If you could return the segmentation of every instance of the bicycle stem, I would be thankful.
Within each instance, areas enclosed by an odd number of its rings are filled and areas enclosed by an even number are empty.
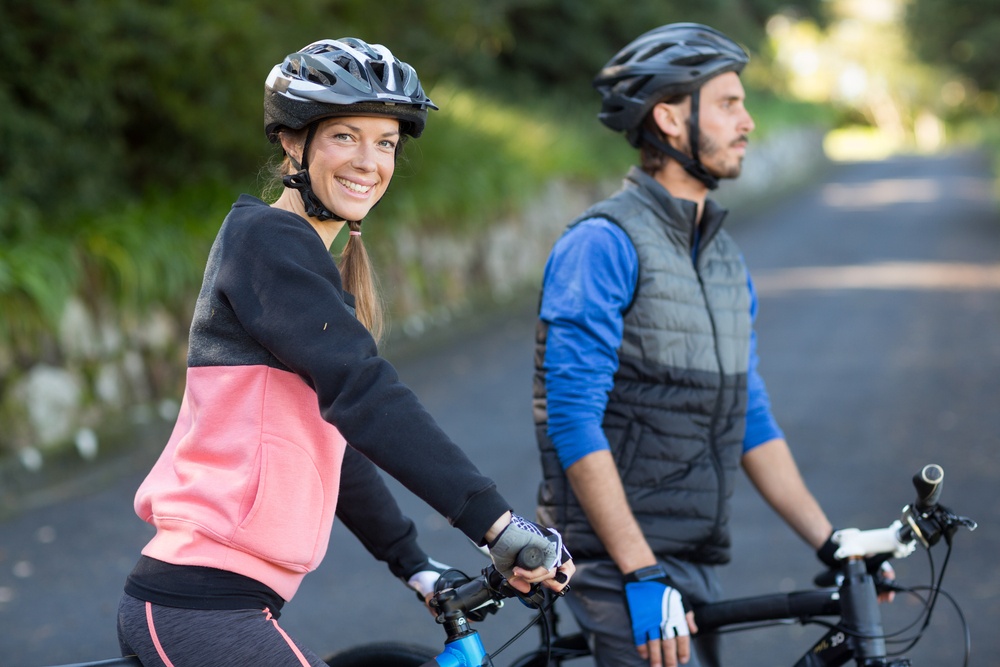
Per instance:
[[[853,643],[858,665],[870,666],[885,665],[886,645],[877,600],[877,594],[873,578],[868,572],[863,558],[852,558],[845,563],[844,570],[845,578],[840,590],[843,625]]]

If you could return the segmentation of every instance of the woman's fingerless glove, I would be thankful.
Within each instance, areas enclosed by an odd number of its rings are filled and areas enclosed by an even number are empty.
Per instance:
[[[561,536],[557,531],[539,525],[512,513],[512,520],[488,546],[490,555],[498,572],[509,579],[513,576],[513,569],[517,562],[518,555],[527,547],[533,547],[541,550],[542,555],[541,565],[550,570],[559,566],[570,559],[569,553],[563,545]]]

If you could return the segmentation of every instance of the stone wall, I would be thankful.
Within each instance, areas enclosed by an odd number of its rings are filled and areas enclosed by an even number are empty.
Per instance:
[[[517,215],[499,219],[488,227],[465,236],[404,229],[397,235],[395,253],[388,281],[392,287],[394,321],[401,322],[404,336],[419,336],[457,315],[493,302],[502,302],[524,289],[536,289],[551,246],[569,223],[593,202],[615,191],[621,184],[618,176],[607,183],[573,184],[562,181],[549,182],[539,197]],[[725,182],[713,197],[727,207],[761,206],[812,179],[828,162],[822,150],[823,131],[811,128],[793,128],[767,141],[751,145],[740,179]],[[418,274],[420,282],[406,278]]]

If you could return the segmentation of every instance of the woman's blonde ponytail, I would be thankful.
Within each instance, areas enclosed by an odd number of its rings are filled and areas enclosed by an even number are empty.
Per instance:
[[[357,318],[369,331],[377,343],[381,341],[384,330],[384,308],[379,284],[366,249],[362,241],[360,230],[361,225],[360,221],[348,221],[350,236],[340,256],[339,266],[345,290],[354,295]]]

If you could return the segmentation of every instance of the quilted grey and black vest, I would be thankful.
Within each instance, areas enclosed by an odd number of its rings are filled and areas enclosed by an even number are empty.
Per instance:
[[[729,502],[742,451],[747,401],[747,377],[751,324],[746,268],[737,245],[720,227],[727,212],[708,200],[698,236],[694,235],[695,203],[674,199],[655,179],[633,167],[619,192],[594,206],[576,221],[602,216],[620,226],[630,238],[639,256],[639,276],[633,301],[624,314],[624,335],[618,352],[619,362],[603,423],[632,510],[655,554],[683,557],[694,562],[717,564],[729,562]],[[560,530],[571,553],[578,559],[606,558],[608,553],[591,528],[568,483],[547,433],[544,357],[547,331],[545,323],[539,321],[535,353],[534,413],[543,471],[539,495],[539,520]],[[691,257],[697,239],[697,264]]]

